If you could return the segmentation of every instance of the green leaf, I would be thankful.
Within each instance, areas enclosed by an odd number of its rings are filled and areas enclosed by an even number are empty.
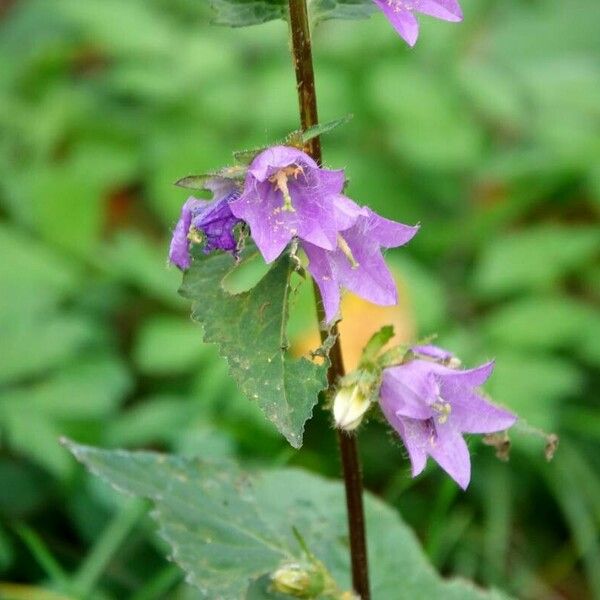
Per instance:
[[[361,364],[365,364],[372,363],[382,349],[394,336],[394,327],[391,325],[385,325],[376,332],[369,340],[363,350],[361,360]]]
[[[207,189],[206,184],[211,180],[217,178],[227,179],[234,181],[243,180],[247,170],[241,166],[231,166],[229,167],[225,167],[215,172],[198,175],[190,175],[180,179],[175,182],[176,186],[188,189],[203,190]]]
[[[302,142],[306,143],[312,139],[319,136],[330,132],[338,127],[347,123],[353,118],[353,114],[349,114],[344,117],[313,126],[302,132],[301,135]]]
[[[217,600],[278,598],[265,589],[265,577],[286,561],[306,558],[294,534],[294,527],[305,540],[310,552],[322,561],[342,589],[350,589],[349,561],[345,501],[343,485],[297,469],[287,469],[247,473],[230,461],[214,462],[143,452],[105,451],[64,441],[70,451],[93,472],[122,492],[151,499],[155,504],[154,516],[160,525],[160,533],[170,546],[174,560],[186,571],[189,582],[199,589],[199,597]],[[501,600],[502,594],[477,589],[465,581],[443,581],[428,563],[413,533],[400,519],[397,513],[369,493],[365,499],[373,598],[401,600],[429,600],[434,597],[449,600]]]
[[[231,374],[247,397],[256,402],[263,412],[294,447],[301,447],[305,421],[311,416],[319,392],[326,387],[326,364],[316,365],[305,358],[295,359],[289,354],[286,334],[292,265],[288,256],[281,257],[252,290],[235,295],[225,292],[222,286],[224,278],[235,269],[233,258],[225,254],[215,254],[194,261],[192,267],[185,273],[180,293],[193,301],[192,318],[204,325],[204,341],[217,343],[221,354],[227,358]]]
[[[285,19],[287,4],[284,0],[209,0],[215,12],[214,24],[224,25],[232,27],[240,27],[259,24],[277,19]]]
[[[591,227],[568,227],[552,225],[544,225],[502,237],[488,244],[476,269],[474,282],[476,290],[483,296],[490,297],[502,295],[516,291],[546,289],[593,258],[600,247],[600,238],[596,229]]]
[[[278,19],[286,19],[288,10],[287,0],[209,0],[215,12],[214,23],[234,27],[240,27],[259,24]],[[308,6],[309,16],[313,24],[330,19],[360,19],[369,17],[376,9],[371,0],[308,0]]]
[[[491,313],[483,323],[483,329],[494,342],[504,343],[507,347],[569,349],[572,354],[585,354],[588,344],[590,348],[597,339],[600,331],[600,316],[595,309],[581,302],[565,297],[545,297],[536,296],[516,300]]]

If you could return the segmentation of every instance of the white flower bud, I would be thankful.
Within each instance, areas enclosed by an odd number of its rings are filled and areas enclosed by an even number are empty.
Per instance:
[[[297,563],[289,563],[282,566],[271,574],[271,579],[274,589],[279,592],[298,598],[313,598],[319,595],[323,592],[325,585],[324,577],[321,571],[310,565],[304,565]]]
[[[333,405],[333,411],[335,424],[337,428],[349,431],[356,429],[360,424],[364,415],[371,405],[371,402],[361,389],[361,385],[355,384],[355,385],[340,388],[335,397]]]

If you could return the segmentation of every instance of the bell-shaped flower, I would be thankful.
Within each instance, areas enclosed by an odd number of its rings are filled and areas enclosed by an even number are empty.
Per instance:
[[[384,14],[393,27],[410,46],[415,46],[419,33],[419,24],[413,12],[429,15],[442,20],[457,22],[463,19],[462,11],[457,0],[372,0]]]
[[[471,370],[459,370],[428,360],[416,359],[402,365],[384,369],[380,394],[380,406],[386,418],[402,439],[411,461],[413,478],[422,472],[429,455],[465,490],[470,480],[470,455],[462,434],[467,433],[487,434],[502,431],[512,426],[518,420],[514,414],[489,402],[476,388],[484,383],[492,373],[493,361]]]
[[[323,249],[334,250],[337,244],[338,221],[335,217],[336,203],[341,195],[345,181],[344,171],[323,169],[305,153],[296,148],[284,146],[273,146],[255,157],[248,170],[242,194],[230,204],[233,214],[249,224],[252,236],[267,263],[276,259],[292,239],[296,237]]]
[[[383,218],[366,207],[360,208],[346,198],[343,203],[339,203],[337,214],[352,215],[341,228],[342,223],[338,221],[341,230],[337,236],[337,247],[330,252],[311,243],[302,243],[303,247],[309,260],[308,269],[318,285],[323,302],[327,324],[334,319],[339,309],[342,288],[346,288],[359,296],[376,304],[387,306],[397,304],[397,291],[395,283],[382,255],[381,248],[390,248],[404,245],[418,232],[419,226],[410,226]]]
[[[239,219],[232,214],[230,207],[230,202],[239,196],[239,190],[232,180],[219,177],[215,177],[204,184],[205,188],[213,191],[213,200],[206,201],[191,197],[186,201],[182,208],[180,218],[173,232],[169,254],[169,262],[183,270],[189,268],[191,261],[190,247],[194,243],[203,243],[203,252],[208,253],[215,250],[220,250],[235,253],[237,245],[233,230]]]

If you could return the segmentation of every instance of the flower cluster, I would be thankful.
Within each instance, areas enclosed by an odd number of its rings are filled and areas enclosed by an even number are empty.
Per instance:
[[[372,0],[384,14],[393,27],[410,46],[414,46],[417,40],[419,32],[419,24],[413,13],[416,12],[428,15],[442,20],[456,22],[461,21],[463,17],[459,3],[455,0]]]
[[[343,171],[323,169],[305,153],[293,147],[274,146],[258,154],[248,169],[243,187],[240,191],[232,184],[213,184],[214,200],[208,203],[191,198],[184,206],[180,220],[175,229],[170,254],[170,261],[184,270],[190,266],[189,243],[206,240],[204,251],[218,249],[235,252],[236,243],[231,230],[241,220],[249,225],[252,237],[267,263],[273,262],[293,239],[297,239],[308,257],[308,269],[320,289],[328,324],[334,320],[339,310],[341,289],[346,288],[366,299],[381,305],[394,305],[397,301],[396,286],[382,256],[381,249],[405,245],[417,232],[419,227],[412,227],[383,218],[366,207],[361,207],[343,194],[345,176]]]

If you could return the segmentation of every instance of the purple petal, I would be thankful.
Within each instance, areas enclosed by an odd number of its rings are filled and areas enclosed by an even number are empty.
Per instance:
[[[336,220],[336,226],[339,231],[343,231],[350,228],[355,224],[359,217],[368,217],[369,208],[361,207],[349,198],[341,194],[340,194],[333,197],[334,207],[334,212]]]
[[[369,215],[368,221],[365,224],[365,235],[373,236],[382,247],[389,248],[401,246],[409,242],[415,236],[419,229],[419,226],[410,226],[384,218],[367,208]]]
[[[191,257],[189,251],[189,244],[188,235],[192,219],[194,209],[202,205],[202,202],[191,196],[184,204],[181,210],[180,218],[173,232],[169,253],[169,262],[174,265],[183,270],[189,268],[191,261]]]
[[[411,347],[411,351],[416,354],[429,357],[440,360],[445,361],[453,357],[455,355],[448,351],[438,347],[434,345],[422,345],[420,346],[415,346]]]
[[[433,417],[433,412],[430,406],[436,395],[432,386],[434,382],[430,376],[430,372],[421,368],[417,361],[413,361],[404,365],[388,368],[384,370],[380,392],[382,402],[389,406],[397,416],[425,420]]]
[[[491,375],[493,371],[495,363],[494,361],[489,361],[489,362],[473,369],[465,370],[447,369],[443,374],[444,382],[449,386],[477,387],[483,385]]]
[[[218,200],[226,197],[236,192],[238,187],[234,180],[225,177],[215,176],[207,180],[203,185],[204,189],[211,191],[215,200]]]
[[[258,154],[250,165],[248,173],[254,178],[260,182],[264,182],[276,172],[281,169],[291,165],[306,166],[318,169],[318,165],[309,155],[296,148],[285,146],[273,146]]]
[[[237,244],[232,230],[239,221],[232,213],[229,204],[230,200],[234,199],[238,196],[238,192],[234,191],[227,196],[210,202],[204,203],[202,207],[194,210],[194,216],[192,220],[192,226],[202,232],[206,239],[203,252],[208,253],[214,250],[220,250],[232,252],[236,250]]]
[[[326,323],[330,323],[336,316],[339,310],[340,300],[340,288],[333,276],[328,258],[328,252],[309,243],[304,243],[303,247],[309,260],[308,269],[311,275],[319,288],[325,312]]]
[[[445,424],[435,426],[436,434],[430,441],[428,451],[431,456],[458,484],[464,491],[469,484],[471,468],[468,448],[460,432],[455,429],[449,422]]]
[[[432,16],[443,20],[455,22],[461,21],[463,18],[463,14],[460,6],[457,0],[414,0],[414,9],[418,12]]]
[[[294,236],[295,224],[291,219],[279,217],[281,211],[275,212],[281,202],[268,182],[260,183],[248,180],[248,175],[243,194],[229,205],[232,212],[236,217],[247,222],[251,230],[252,237],[267,263],[274,261],[281,253]]]
[[[385,417],[401,438],[408,453],[411,464],[412,477],[415,477],[421,473],[426,466],[427,450],[432,431],[429,421],[418,420],[400,417],[396,415],[393,408],[382,398],[380,405]]]
[[[482,434],[491,433],[506,430],[516,423],[517,417],[511,412],[493,404],[475,392],[466,390],[460,395],[455,395],[451,402],[451,418],[453,426],[465,433],[475,433]],[[444,395],[443,383],[442,385],[442,395]]]
[[[384,14],[388,20],[399,34],[410,46],[414,46],[417,40],[419,32],[419,23],[409,10],[400,7],[400,4],[392,0],[373,0],[378,7]]]

